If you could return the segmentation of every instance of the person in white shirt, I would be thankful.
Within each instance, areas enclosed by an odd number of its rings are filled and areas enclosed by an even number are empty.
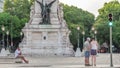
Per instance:
[[[89,62],[90,52],[90,38],[88,37],[84,43],[84,46],[83,46],[85,53],[85,66],[90,66]]]
[[[20,48],[18,47],[15,52],[15,58],[20,58],[26,63],[28,63],[28,60],[25,59],[21,52]]]
[[[96,42],[94,38],[93,37],[90,44],[91,46],[91,56],[92,66],[94,64],[95,67],[96,65],[96,58],[98,46],[97,40]]]
[[[92,60],[91,58],[92,64],[93,66],[93,63],[95,67],[96,65],[96,57],[98,49],[98,44],[96,40],[95,42],[95,38],[92,38],[92,40],[90,44],[91,44],[91,56]]]

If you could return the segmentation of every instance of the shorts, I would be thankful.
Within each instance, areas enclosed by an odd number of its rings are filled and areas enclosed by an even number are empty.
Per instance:
[[[85,58],[89,58],[90,54],[90,52],[89,51],[85,51]]]
[[[97,53],[97,51],[93,49],[91,51],[91,55],[96,55]]]

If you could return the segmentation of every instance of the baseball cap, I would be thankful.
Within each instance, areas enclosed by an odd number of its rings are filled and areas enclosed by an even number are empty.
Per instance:
[[[87,40],[90,41],[90,39],[91,38],[87,37]]]

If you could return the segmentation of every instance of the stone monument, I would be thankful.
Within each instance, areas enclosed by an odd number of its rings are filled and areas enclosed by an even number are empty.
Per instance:
[[[35,0],[34,5],[31,6],[30,19],[28,23],[27,22],[25,26],[22,30],[24,34],[24,37],[22,41],[19,46],[20,46],[23,54],[33,56],[74,56],[74,52],[73,47],[69,40],[69,36],[70,32],[68,28],[67,27],[65,20],[63,18],[63,12],[61,4],[59,4],[59,0]]]

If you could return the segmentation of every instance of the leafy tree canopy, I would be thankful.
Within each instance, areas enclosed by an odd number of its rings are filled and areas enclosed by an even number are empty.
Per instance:
[[[21,27],[25,24],[21,23],[20,19],[16,16],[13,16],[8,13],[0,13],[0,24],[1,28],[3,25],[5,27],[5,31],[3,32],[9,31],[9,34],[13,36],[11,37],[15,37],[20,36],[19,32],[21,32]],[[1,29],[0,33],[1,31],[1,35],[3,31]],[[5,33],[5,35],[6,35],[6,34]]]
[[[98,10],[100,15],[98,16],[95,22],[94,26],[98,31],[98,38],[100,42],[101,43],[102,43],[106,40],[109,41],[109,27],[108,22],[109,24],[108,16],[111,12],[113,20],[113,22],[112,20],[113,24],[113,44],[116,45],[118,46],[116,47],[120,47],[120,40],[119,42],[120,36],[120,29],[119,31],[120,27],[119,28],[120,24],[120,23],[117,22],[120,22],[120,3],[117,1],[112,1],[108,3],[106,3],[104,4],[104,8],[103,6],[102,8]]]
[[[10,13],[11,15],[18,16],[19,19],[21,19],[25,18],[29,20],[29,16],[31,3],[31,0],[30,1],[28,0],[5,0],[4,7],[4,12]]]
[[[85,11],[79,8],[72,6],[65,5],[63,4],[64,18],[66,21],[70,30],[71,30],[70,39],[72,43],[75,47],[77,46],[77,42],[78,34],[76,33],[80,32],[80,37],[79,35],[80,43],[81,44],[82,44],[82,40],[83,36],[82,33],[84,30],[86,38],[88,36],[90,36],[90,30],[92,26],[94,23],[94,15],[90,13],[87,11]],[[79,25],[80,29],[78,32],[77,28]]]

